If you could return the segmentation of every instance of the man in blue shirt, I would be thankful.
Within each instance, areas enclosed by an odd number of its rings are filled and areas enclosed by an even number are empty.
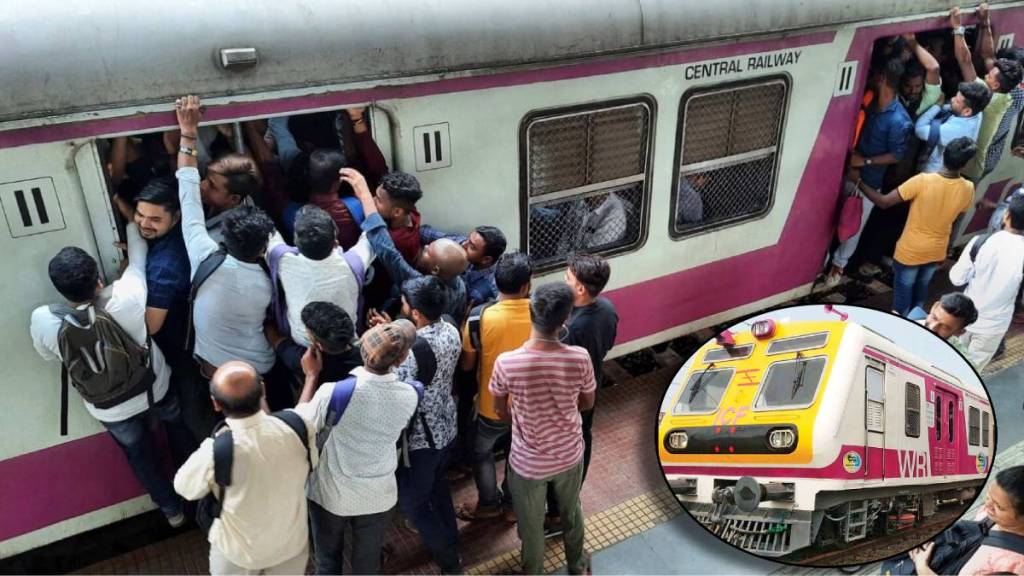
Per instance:
[[[420,227],[420,242],[424,247],[441,238],[448,238],[462,245],[466,252],[469,266],[462,276],[467,292],[467,308],[496,299],[498,293],[494,277],[494,265],[506,249],[507,241],[501,230],[492,226],[477,226],[468,236],[464,236],[442,232],[430,226],[424,225]]]
[[[947,106],[934,105],[919,117],[915,125],[915,134],[925,145],[924,152],[929,153],[923,159],[920,168],[921,173],[937,173],[944,167],[943,154],[946,146],[957,138],[966,137],[976,142],[983,118],[983,112],[991,98],[991,92],[988,87],[980,83],[963,82],[959,85],[958,92]],[[928,150],[929,145],[933,145],[932,150]]]
[[[141,236],[148,242],[148,253],[146,265],[147,301],[145,319],[148,332],[164,354],[166,360],[171,369],[170,385],[175,389],[181,402],[184,420],[189,430],[197,439],[205,437],[212,428],[214,417],[206,389],[197,389],[194,377],[194,364],[184,348],[186,337],[191,271],[180,223],[181,215],[176,182],[172,176],[156,178],[148,182],[137,195],[134,208],[118,196],[114,201],[124,216],[135,221]]]
[[[859,195],[856,183],[861,182],[875,189],[881,188],[887,167],[900,161],[904,153],[908,136],[913,127],[910,116],[898,98],[899,90],[904,70],[903,63],[897,58],[886,61],[873,75],[872,85],[877,83],[876,98],[869,111],[856,148],[850,154],[849,167],[844,184],[844,195]],[[870,200],[862,196],[863,207],[859,231],[855,235],[840,244],[833,255],[831,269],[826,278],[826,285],[834,286],[839,283],[845,268],[856,249],[861,232],[873,206]]]

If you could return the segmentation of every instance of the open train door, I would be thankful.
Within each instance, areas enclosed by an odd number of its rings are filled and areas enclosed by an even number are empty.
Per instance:
[[[883,479],[885,475],[884,464],[885,434],[885,380],[886,366],[883,362],[866,356],[865,381],[864,391],[865,395],[865,415],[864,419],[865,433],[865,444],[864,475],[865,479]]]

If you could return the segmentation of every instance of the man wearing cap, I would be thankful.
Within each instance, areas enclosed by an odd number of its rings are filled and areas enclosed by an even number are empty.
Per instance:
[[[359,344],[364,366],[354,369],[355,387],[347,406],[323,445],[319,464],[311,474],[307,487],[316,574],[341,574],[343,565],[344,535],[347,526],[352,528],[352,574],[375,574],[380,572],[381,548],[390,510],[397,504],[396,458],[395,445],[417,407],[418,397],[413,387],[399,380],[393,370],[403,362],[416,338],[416,328],[410,321],[404,319],[374,326],[364,333]],[[323,364],[322,352],[315,346],[309,348],[302,360],[305,382],[296,411],[314,425],[318,434],[325,428],[328,409],[337,383],[326,383],[317,388]]]

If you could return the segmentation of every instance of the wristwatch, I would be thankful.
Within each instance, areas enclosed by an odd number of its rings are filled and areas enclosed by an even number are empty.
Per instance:
[[[965,27],[962,25],[952,29],[952,34],[955,35],[963,36],[965,33]]]
[[[870,166],[873,164],[873,160],[872,157],[865,157],[864,161],[865,165]]]

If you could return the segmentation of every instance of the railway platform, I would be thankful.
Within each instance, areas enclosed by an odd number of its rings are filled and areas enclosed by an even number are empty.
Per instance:
[[[613,384],[602,392],[594,427],[594,459],[581,496],[586,520],[586,549],[592,553],[594,574],[834,574],[838,571],[787,566],[742,553],[718,540],[682,511],[676,503],[662,477],[654,448],[655,422],[663,392],[685,359],[688,345],[701,343],[693,339],[670,346],[660,353],[648,351],[606,363],[605,370]],[[36,572],[90,574],[208,574],[208,545],[198,529],[170,530],[157,513],[150,513],[1,562],[1,573]],[[989,365],[983,375],[996,408],[997,446],[995,469],[1024,462],[1024,385],[1024,328],[1013,326],[1004,354]],[[464,564],[469,574],[519,574],[519,544],[514,525],[493,520],[475,523],[459,522]],[[395,522],[385,537],[391,553],[383,569],[387,573],[438,573],[418,538]],[[854,283],[826,293],[815,293],[814,301],[837,300],[887,309],[892,293],[882,282]],[[561,538],[548,539],[545,571],[565,574]],[[455,505],[475,503],[475,490],[469,478],[453,483]],[[935,297],[951,289],[937,281],[933,292]],[[877,564],[858,568],[855,573],[877,573]],[[705,331],[697,336],[708,337],[713,331]]]

